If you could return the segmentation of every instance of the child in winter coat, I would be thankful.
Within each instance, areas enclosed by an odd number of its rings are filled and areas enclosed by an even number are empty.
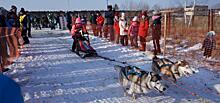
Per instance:
[[[137,42],[138,38],[139,26],[138,18],[139,17],[135,16],[132,21],[132,25],[131,23],[128,33],[130,35],[130,39],[131,45],[133,48],[138,48],[138,43]]]
[[[96,18],[97,24],[97,32],[100,38],[101,36],[102,38],[102,29],[104,24],[104,20],[105,20],[103,16],[102,16],[100,12],[98,12],[97,15],[97,20]]]
[[[128,44],[128,26],[127,21],[125,17],[125,13],[123,13],[122,12],[121,17],[119,21],[120,35],[120,42],[123,46],[127,46]]]
[[[87,33],[87,31],[85,25],[82,24],[81,18],[77,18],[75,22],[76,23],[72,25],[72,27],[71,34],[73,39],[72,50],[74,52],[79,52],[76,50],[77,42],[78,44],[77,40],[80,38],[82,38],[82,36],[80,32],[81,30],[83,33]]]
[[[216,49],[216,41],[214,37],[215,36],[215,32],[213,31],[209,31],[211,32],[208,32],[206,37],[203,43],[202,49],[204,49],[204,54],[205,58],[211,58],[213,49]]]
[[[138,33],[140,41],[140,45],[141,45],[139,49],[141,51],[145,51],[146,49],[146,38],[148,34],[149,24],[149,19],[147,15],[147,11],[142,11],[140,21],[139,32]]]
[[[115,39],[115,43],[118,44],[119,42],[120,29],[119,26],[119,18],[118,14],[116,14],[114,20],[114,31]]]

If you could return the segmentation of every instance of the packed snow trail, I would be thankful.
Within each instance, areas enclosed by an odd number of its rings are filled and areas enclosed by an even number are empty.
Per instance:
[[[198,102],[198,103],[205,102],[220,102],[220,96],[217,95],[213,89],[213,85],[220,82],[220,75],[201,68],[200,72],[188,78],[184,78],[179,81],[178,85],[193,92],[197,93],[200,97],[193,96],[186,92],[169,83],[169,87],[164,96],[154,91],[153,91],[144,96],[140,96],[137,100],[133,101],[132,98],[123,96],[123,92],[118,82],[118,73],[114,69],[114,65],[125,65],[114,61],[110,61],[100,58],[94,58],[82,59],[72,52],[70,50],[72,40],[67,31],[57,31],[44,30],[40,31],[33,31],[33,38],[30,38],[31,44],[26,47],[22,52],[22,56],[10,67],[14,69],[5,74],[16,80],[20,84],[26,103],[87,103],[85,102],[94,103],[141,103],[176,102],[180,103],[193,102],[191,103]],[[142,52],[133,50],[128,47],[123,47],[119,45],[108,42],[106,40],[94,37],[91,36],[91,44],[97,51],[99,55],[120,61],[124,61],[131,65],[137,66],[149,71],[151,66],[150,56],[144,56]]]

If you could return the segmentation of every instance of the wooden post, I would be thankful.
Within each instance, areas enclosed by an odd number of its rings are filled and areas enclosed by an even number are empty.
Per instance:
[[[165,58],[166,46],[166,42],[167,28],[167,13],[165,13],[164,18],[164,48],[163,55]]]
[[[210,20],[211,10],[208,10],[208,31],[207,32],[211,31],[210,30]]]
[[[167,17],[168,21],[168,32],[166,33],[171,34],[171,13],[169,11],[168,15],[168,19]]]
[[[210,30],[213,31],[214,29],[213,21],[214,23],[213,19],[214,21],[214,17],[213,13],[214,15],[214,10],[211,9],[211,16],[210,20],[211,18],[210,23],[211,21],[210,27],[211,25]]]

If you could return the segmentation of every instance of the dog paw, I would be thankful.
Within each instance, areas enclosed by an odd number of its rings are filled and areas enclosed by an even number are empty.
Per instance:
[[[127,96],[127,93],[124,93],[124,96]]]
[[[132,97],[133,100],[136,100],[137,98],[135,94],[133,94]]]

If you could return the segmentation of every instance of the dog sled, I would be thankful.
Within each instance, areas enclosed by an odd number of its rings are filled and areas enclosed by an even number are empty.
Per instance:
[[[82,30],[78,33],[80,34],[76,36],[73,42],[76,42],[76,46],[75,50],[71,50],[74,52],[79,56],[82,58],[91,57],[95,57],[97,56],[97,52],[96,51],[90,44],[89,36],[88,33],[83,33]]]

